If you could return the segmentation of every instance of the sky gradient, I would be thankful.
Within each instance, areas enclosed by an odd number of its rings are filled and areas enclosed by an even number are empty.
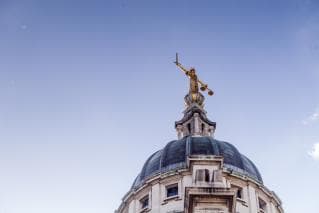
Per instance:
[[[184,105],[183,98],[188,89],[187,78],[174,66],[175,52],[180,52],[180,62],[187,67],[194,66],[202,80],[208,83],[215,92],[215,96],[206,98],[206,109],[211,120],[217,121],[216,138],[231,142],[257,165],[267,187],[276,192],[282,200],[287,213],[318,212],[319,164],[319,122],[319,2],[315,0],[213,0],[188,1],[92,0],[88,1],[36,0],[0,0],[0,192],[0,213],[111,213],[116,209],[146,160],[150,155],[176,138],[173,122],[181,118]]]

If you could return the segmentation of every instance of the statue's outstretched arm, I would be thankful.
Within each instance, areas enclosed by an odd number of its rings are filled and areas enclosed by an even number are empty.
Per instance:
[[[188,72],[188,70],[181,65],[181,64],[177,62],[175,63],[186,75]]]

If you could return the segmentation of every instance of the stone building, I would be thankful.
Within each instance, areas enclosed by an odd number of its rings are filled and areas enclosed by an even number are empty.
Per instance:
[[[191,92],[185,96],[186,107],[183,118],[175,123],[178,139],[170,142],[162,149],[151,155],[146,161],[141,171],[135,180],[130,190],[124,197],[116,213],[141,213],[145,212],[156,213],[284,213],[280,200],[273,191],[269,190],[264,184],[259,171],[252,161],[242,154],[230,143],[215,139],[214,134],[216,127],[216,123],[209,120],[204,109],[204,97],[200,92],[196,91],[196,98]]]

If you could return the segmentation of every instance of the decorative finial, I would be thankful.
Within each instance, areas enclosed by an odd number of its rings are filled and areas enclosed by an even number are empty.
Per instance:
[[[192,103],[196,103],[200,105],[201,107],[203,104],[204,98],[202,94],[200,92],[198,87],[199,87],[200,84],[200,90],[204,92],[205,91],[206,91],[209,93],[207,94],[211,96],[215,93],[210,89],[209,89],[207,84],[203,83],[197,76],[195,68],[191,68],[188,70],[182,66],[182,65],[178,60],[178,53],[176,53],[176,60],[174,63],[189,77],[190,81],[190,86],[188,95],[185,98],[187,104],[189,105]]]

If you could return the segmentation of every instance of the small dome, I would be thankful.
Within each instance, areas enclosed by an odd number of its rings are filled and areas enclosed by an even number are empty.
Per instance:
[[[247,157],[243,155],[230,143],[216,140],[211,137],[193,137],[189,136],[183,138],[179,140],[175,140],[168,143],[163,149],[156,152],[150,156],[144,165],[142,170],[134,182],[133,188],[137,188],[143,184],[145,180],[155,175],[162,173],[179,169],[186,168],[186,161],[188,156],[195,155],[211,155],[222,156],[224,159],[224,167],[230,170],[252,178],[258,182],[263,183],[262,178],[258,170],[254,164]]]

